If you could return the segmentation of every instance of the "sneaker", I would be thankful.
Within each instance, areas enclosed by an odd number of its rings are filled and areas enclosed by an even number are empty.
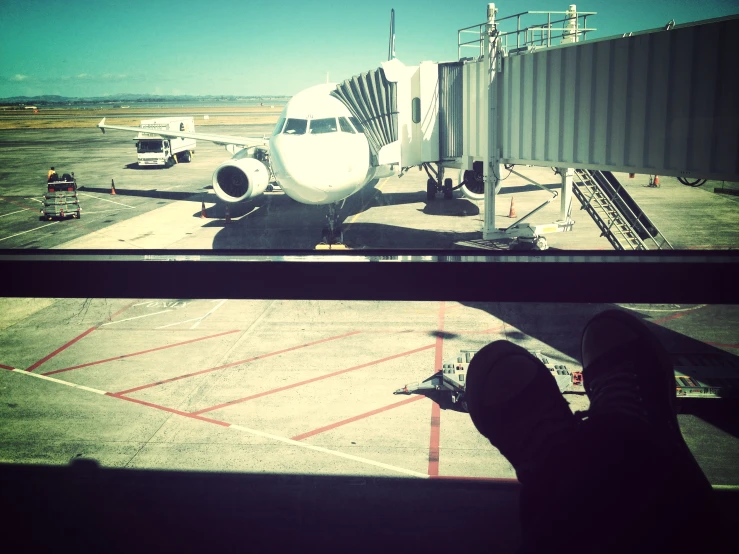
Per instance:
[[[553,473],[566,471],[571,462],[559,463],[566,458],[575,456],[573,445],[577,421],[560,391],[553,376],[541,361],[524,349],[507,341],[501,340],[489,344],[476,353],[470,363],[467,374],[466,396],[469,413],[475,426],[508,460],[514,468],[521,483],[551,478]]]

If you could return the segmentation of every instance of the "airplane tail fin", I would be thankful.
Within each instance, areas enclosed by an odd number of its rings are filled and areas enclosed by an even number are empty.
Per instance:
[[[395,59],[395,26],[394,9],[391,9],[390,24],[389,48],[388,53],[388,61]]]

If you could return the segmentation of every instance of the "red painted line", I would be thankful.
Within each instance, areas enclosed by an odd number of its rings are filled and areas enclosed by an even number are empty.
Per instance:
[[[273,394],[322,380],[377,364],[397,358],[402,357],[435,347],[433,344],[412,350],[356,366],[292,384],[252,395],[193,412],[193,414],[199,414],[212,411],[254,399]]]
[[[433,477],[439,475],[440,437],[440,406],[436,401],[432,402],[431,421],[430,439],[428,461],[428,475]],[[440,304],[438,320],[438,334],[436,338],[435,349],[435,372],[442,370],[443,356],[443,338],[444,322],[445,304],[442,300]]]
[[[127,394],[179,380],[220,370],[239,365],[257,360],[266,358],[302,348],[346,337],[360,333],[360,331],[355,331],[349,333],[316,341],[277,351],[234,362],[220,366],[186,374],[172,378],[136,387],[122,391],[117,392],[114,394]]]
[[[694,313],[706,307],[704,306],[699,308],[677,313],[654,320],[651,320],[651,323],[655,324],[660,325],[665,322],[676,319],[681,318],[685,316]]]
[[[713,342],[708,342],[704,343],[709,345],[727,348],[739,348],[739,344],[728,344]]]
[[[26,371],[31,372],[38,367],[47,361],[66,349],[92,332],[97,329],[97,326],[92,327],[83,333],[59,348],[50,354],[35,363],[26,369]]]
[[[213,335],[202,337],[164,346],[154,348],[138,352],[127,354],[105,359],[56,370],[43,373],[43,375],[51,375],[76,369],[104,363],[129,357],[137,356],[148,353],[166,349],[184,345],[234,333],[239,332],[239,330],[231,330],[233,331],[224,332]]]
[[[16,369],[15,368],[1,364],[0,363],[0,368],[10,370]]]
[[[114,318],[134,305],[134,303],[138,302],[140,299],[134,299],[134,300],[104,320],[99,324],[98,323],[98,327],[102,325],[104,323],[106,323],[110,321]]]
[[[152,403],[124,396],[114,393],[107,392],[106,395],[150,407],[163,411],[206,422],[226,427],[231,427],[230,423],[199,416]]]
[[[507,478],[497,478],[477,477],[455,476],[440,476],[430,476],[434,479],[449,480],[473,481],[494,482],[504,483],[521,484],[517,479]]]
[[[318,434],[332,430],[336,428],[386,411],[421,400],[426,399],[426,397],[421,395],[422,396],[417,396],[376,409],[329,425],[292,437],[292,440],[298,441]]]
[[[91,328],[50,354],[38,361],[25,370],[30,372],[75,343],[96,329],[101,325],[127,309],[135,303],[136,299],[102,322]]]

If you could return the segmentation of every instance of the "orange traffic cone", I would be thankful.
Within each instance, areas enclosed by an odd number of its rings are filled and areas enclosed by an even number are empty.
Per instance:
[[[654,185],[657,187],[661,186],[660,185],[659,180],[659,176],[657,175],[655,175],[654,181]]]
[[[203,201],[201,204],[201,218],[207,218],[206,209]]]
[[[514,204],[514,200],[512,196],[509,212],[508,217],[511,218],[515,218],[517,217]]]
[[[112,178],[111,181],[111,190],[110,194],[112,195],[116,195],[116,192],[114,184],[114,180]]]
[[[629,173],[629,178],[631,179],[635,177],[635,174],[633,173]]]
[[[231,219],[228,205],[226,206],[225,219],[225,223],[227,224],[231,222]]]

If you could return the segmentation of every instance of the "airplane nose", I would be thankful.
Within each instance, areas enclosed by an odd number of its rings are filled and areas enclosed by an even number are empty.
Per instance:
[[[331,190],[330,184],[327,180],[331,168],[330,161],[325,159],[326,153],[316,152],[295,140],[296,137],[285,137],[293,140],[284,140],[284,137],[276,137],[271,148],[271,160],[276,179],[281,185],[284,192],[298,201],[310,203],[321,203],[329,201]]]

